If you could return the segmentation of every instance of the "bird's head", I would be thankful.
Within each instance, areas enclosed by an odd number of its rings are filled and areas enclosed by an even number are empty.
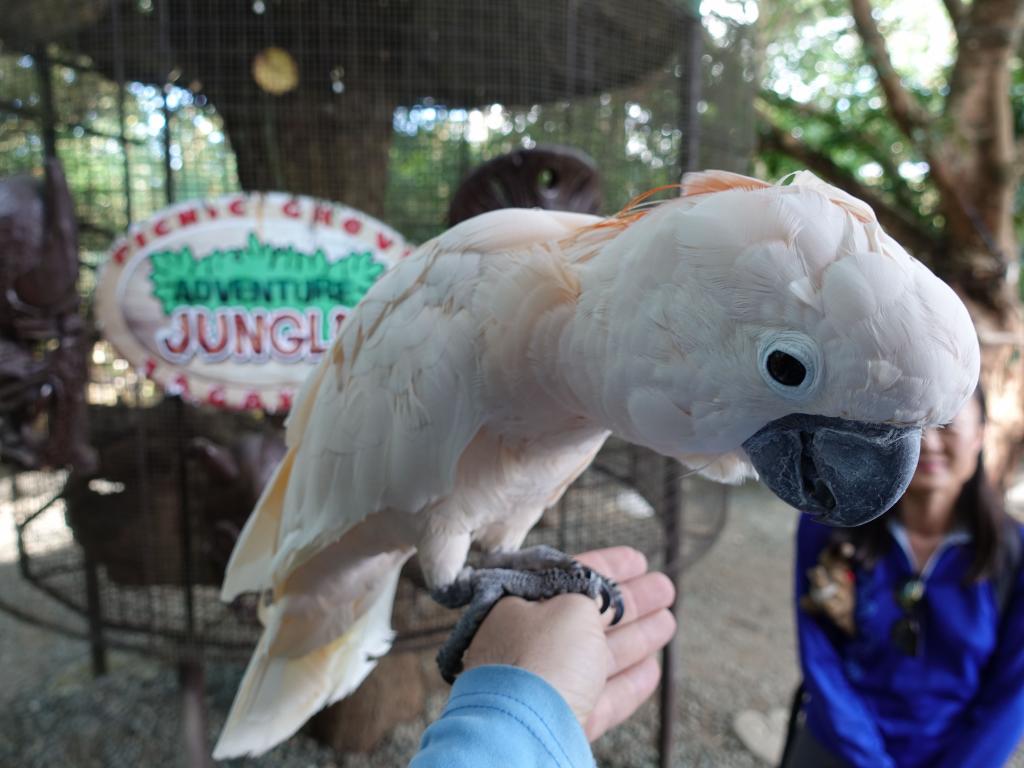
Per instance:
[[[684,198],[665,204],[645,218],[651,248],[632,288],[634,306],[644,319],[627,340],[636,372],[621,378],[627,437],[669,455],[745,455],[764,483],[787,503],[827,523],[858,526],[885,511],[900,497],[915,470],[922,428],[950,421],[975,388],[979,371],[979,344],[967,310],[952,290],[881,230],[869,206],[805,172],[784,187],[728,174],[710,173],[684,179]]]

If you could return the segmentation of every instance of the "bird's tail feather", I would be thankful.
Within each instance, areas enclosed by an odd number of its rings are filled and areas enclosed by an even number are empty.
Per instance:
[[[271,572],[270,563],[277,549],[277,540],[287,487],[297,449],[293,447],[289,449],[264,489],[253,511],[250,515],[234,547],[226,570],[221,592],[221,600],[230,601],[243,592],[263,590],[269,586],[266,582]]]
[[[247,668],[224,727],[213,753],[215,760],[248,754],[259,755],[291,736],[316,712],[353,692],[373,669],[377,659],[389,650],[393,636],[390,624],[392,606],[402,563],[402,559],[384,575],[372,603],[344,634],[332,641],[302,656],[294,657],[271,655],[270,651],[281,623],[289,620],[281,606],[272,605],[266,613],[267,625]]]

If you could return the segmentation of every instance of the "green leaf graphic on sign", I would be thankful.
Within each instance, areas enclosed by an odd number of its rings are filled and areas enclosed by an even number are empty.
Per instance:
[[[177,251],[162,251],[151,254],[153,293],[168,316],[179,307],[201,307],[211,310],[228,307],[248,309],[320,309],[325,317],[337,306],[354,307],[386,268],[374,260],[370,251],[352,253],[332,263],[320,249],[311,254],[297,251],[291,246],[280,248],[260,242],[254,234],[250,234],[245,247],[235,250],[217,250],[198,260],[187,246]]]

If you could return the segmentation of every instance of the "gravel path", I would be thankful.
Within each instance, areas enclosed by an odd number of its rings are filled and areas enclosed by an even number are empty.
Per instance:
[[[758,486],[748,485],[732,493],[728,525],[710,553],[687,573],[680,622],[683,663],[679,689],[676,765],[700,768],[760,768],[767,765],[744,747],[733,731],[733,717],[744,708],[766,714],[787,704],[797,679],[790,599],[792,576],[792,540],[797,516]],[[182,765],[179,710],[174,671],[133,655],[112,654],[111,674],[99,681],[91,680],[86,644],[27,626],[0,612],[0,766],[106,768]],[[415,749],[424,722],[399,726],[372,755],[334,755],[301,734],[259,760],[233,761],[224,765],[285,768],[394,768],[404,764]],[[631,722],[600,740],[595,749],[602,768],[643,768],[656,765],[657,711],[648,703]],[[211,739],[216,736],[242,670],[236,665],[212,665],[206,670]],[[23,594],[10,546],[11,515],[0,508],[0,595]],[[443,704],[442,694],[429,698],[428,717],[435,716]]]

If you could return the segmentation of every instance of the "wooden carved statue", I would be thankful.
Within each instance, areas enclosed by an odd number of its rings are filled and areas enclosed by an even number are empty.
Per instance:
[[[94,467],[94,455],[87,442],[85,391],[88,340],[79,310],[77,280],[79,267],[77,231],[72,200],[58,160],[48,159],[43,181],[23,175],[0,181],[0,460],[28,468],[69,466],[87,473]]]
[[[450,227],[464,220],[488,211],[504,208],[537,208],[584,213],[597,213],[601,205],[600,178],[593,160],[580,150],[566,146],[551,145],[513,151],[495,158],[475,168],[461,183],[454,195],[449,207],[448,222]]]

